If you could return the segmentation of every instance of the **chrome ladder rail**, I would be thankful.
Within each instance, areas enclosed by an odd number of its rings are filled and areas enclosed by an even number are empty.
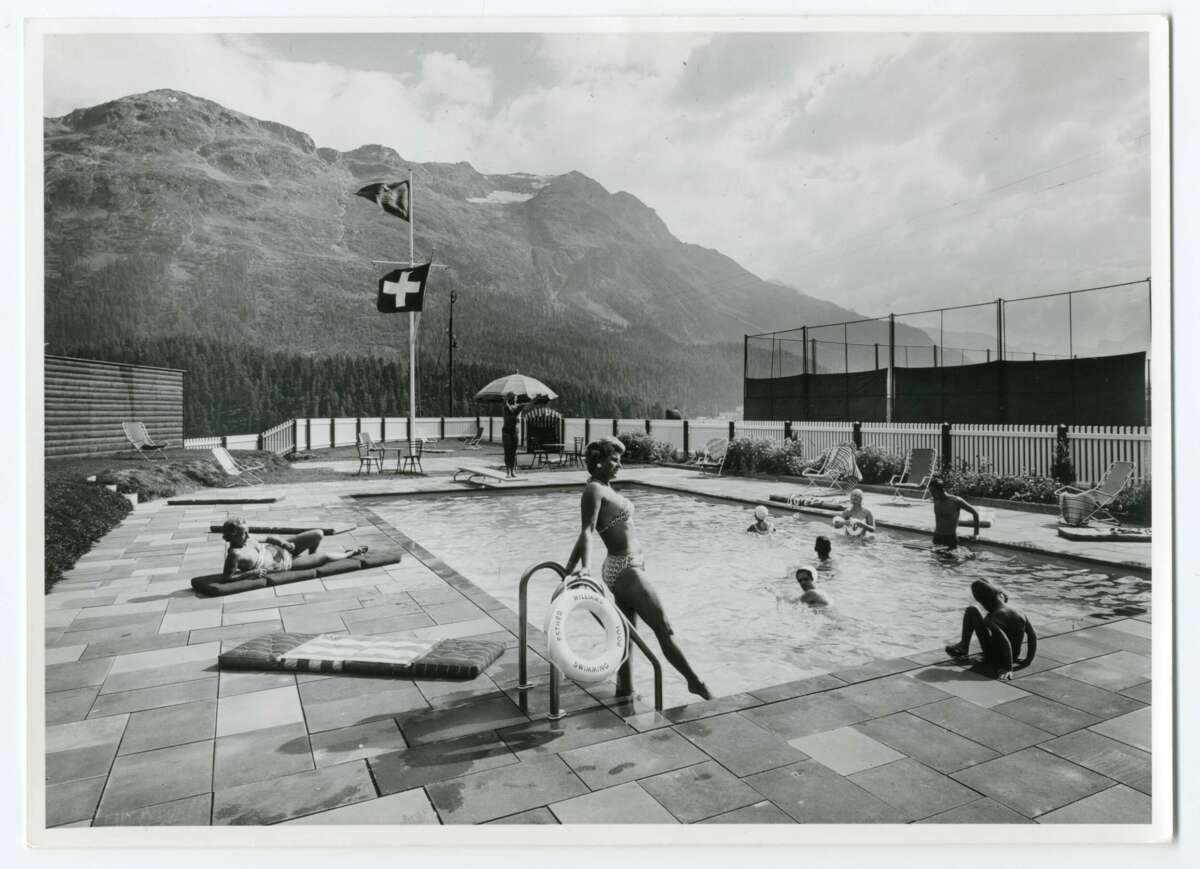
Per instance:
[[[566,580],[567,574],[563,566],[553,561],[545,561],[531,566],[521,576],[519,587],[519,683],[517,687],[519,694],[519,706],[522,712],[528,713],[527,692],[535,686],[528,681],[527,653],[528,647],[528,613],[527,586],[532,576],[542,570],[550,570],[558,574],[560,583]],[[658,659],[623,613],[617,610],[626,626],[630,637],[647,658],[653,668],[654,676],[655,710],[661,712],[663,708],[663,691],[662,666]],[[559,670],[552,661],[548,660],[550,668],[549,697],[550,706],[547,720],[559,720],[566,715],[560,710],[559,685]]]

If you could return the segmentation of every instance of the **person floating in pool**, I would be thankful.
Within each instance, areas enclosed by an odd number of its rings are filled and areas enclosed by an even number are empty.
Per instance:
[[[273,537],[266,537],[260,542],[251,537],[247,521],[243,518],[228,519],[222,526],[222,537],[228,543],[223,572],[223,582],[263,576],[282,571],[311,569],[339,560],[356,557],[368,551],[367,545],[350,551],[341,550],[317,552],[325,534],[319,529],[309,530],[283,540]]]
[[[935,529],[933,535],[933,546],[955,549],[958,544],[957,530],[961,511],[966,509],[974,518],[973,540],[978,538],[980,517],[977,510],[961,498],[946,492],[944,480],[936,476],[929,482],[929,491],[932,495],[935,518]]]
[[[832,546],[829,538],[823,535],[818,535],[814,544],[814,550],[820,562],[823,564],[830,560]]]
[[[975,606],[968,606],[964,611],[961,642],[945,647],[947,653],[956,658],[966,658],[969,654],[971,637],[977,637],[982,651],[985,665],[995,668],[997,679],[1012,680],[1014,670],[1029,666],[1035,658],[1037,646],[1037,635],[1032,625],[1024,616],[1007,606],[1007,595],[983,579],[971,584],[972,595],[988,614],[984,617]],[[1017,658],[1024,640],[1027,640],[1026,657],[1021,660]]]
[[[769,534],[775,530],[774,526],[768,519],[768,509],[764,506],[760,505],[755,508],[754,512],[755,522],[749,526],[746,530],[750,532],[762,534]]]
[[[634,505],[612,488],[611,482],[620,470],[624,446],[615,437],[604,437],[588,444],[585,450],[585,464],[590,474],[581,499],[581,530],[566,565],[567,575],[573,574],[577,565],[581,574],[587,574],[592,532],[599,534],[607,550],[601,574],[617,605],[634,627],[639,614],[654,633],[665,657],[686,680],[689,691],[705,699],[711,699],[711,692],[694,671],[675,641],[672,628],[645,571],[644,559],[632,525]],[[617,696],[633,694],[631,662],[627,659],[617,674]]]
[[[799,568],[795,572],[795,577],[803,592],[799,599],[800,602],[813,606],[829,606],[829,600],[816,587],[815,570],[808,566]]]

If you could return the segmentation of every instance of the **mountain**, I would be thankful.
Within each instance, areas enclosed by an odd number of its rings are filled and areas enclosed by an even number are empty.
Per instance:
[[[100,353],[149,364],[182,363],[160,357],[173,347],[231,345],[263,353],[380,358],[406,363],[407,318],[378,315],[373,308],[376,283],[388,266],[371,260],[408,260],[408,225],[352,194],[369,181],[406,177],[414,170],[415,255],[449,267],[432,272],[420,331],[421,413],[444,413],[449,292],[457,291],[454,413],[467,412],[476,379],[518,369],[547,381],[560,393],[563,412],[597,415],[648,413],[655,406],[679,406],[692,415],[733,407],[741,401],[742,336],[785,325],[857,318],[852,311],[758,278],[722,253],[678,240],[653,210],[628,192],[611,193],[586,175],[482,174],[467,163],[410,163],[388,146],[367,145],[345,152],[319,147],[303,132],[245,115],[179,91],[158,90],[45,119],[45,321],[50,353]],[[278,420],[246,418],[247,429]],[[211,399],[241,406],[235,397],[221,394]],[[258,389],[250,372],[242,389]],[[374,406],[345,412],[385,412]]]

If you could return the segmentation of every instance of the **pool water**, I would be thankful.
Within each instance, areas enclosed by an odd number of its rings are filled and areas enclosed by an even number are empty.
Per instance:
[[[1147,578],[1106,571],[1090,565],[983,547],[960,547],[961,558],[935,555],[924,535],[883,529],[869,542],[847,539],[822,517],[777,512],[770,517],[777,530],[769,536],[746,533],[753,509],[743,504],[628,485],[620,490],[635,503],[637,535],[644,549],[647,572],[665,608],[681,649],[716,696],[738,693],[890,657],[931,650],[958,639],[963,608],[972,602],[969,583],[982,577],[1007,590],[1011,604],[1036,625],[1068,617],[1149,610],[1151,585]],[[481,494],[411,497],[370,505],[377,514],[516,612],[518,580],[527,567],[544,560],[566,562],[579,532],[579,489],[500,495]],[[817,561],[812,546],[818,533],[831,537],[833,557],[818,570],[818,586],[831,602],[818,609],[800,603],[794,568]],[[529,620],[542,627],[555,575],[547,571],[529,583]],[[690,701],[682,680],[664,660],[667,705]],[[635,650],[635,685],[644,698],[652,696],[651,669]],[[600,636],[586,615],[570,623],[583,648]],[[604,555],[603,543],[594,536],[590,564],[596,577]],[[656,651],[653,634],[646,628],[642,634]]]

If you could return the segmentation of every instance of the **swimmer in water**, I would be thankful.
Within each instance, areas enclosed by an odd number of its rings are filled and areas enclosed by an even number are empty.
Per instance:
[[[829,606],[829,601],[821,592],[816,589],[815,571],[810,567],[801,567],[796,570],[795,577],[804,593],[799,597],[800,602],[813,606]]]
[[[749,533],[769,534],[775,530],[773,525],[768,519],[768,509],[764,506],[760,505],[755,508],[754,512],[755,522],[745,530]]]
[[[1007,595],[986,581],[978,580],[971,584],[972,595],[988,614],[984,617],[975,606],[969,606],[964,610],[961,642],[945,647],[947,653],[956,658],[968,657],[972,635],[978,639],[985,664],[994,668],[998,679],[1006,681],[1012,679],[1014,670],[1029,666],[1035,658],[1037,646],[1037,635],[1031,623],[1022,615],[1007,605]],[[1017,660],[1022,644],[1027,639],[1027,656],[1022,660]]]
[[[840,514],[838,518],[842,519],[843,524],[848,525],[848,533],[862,533],[875,531],[875,521],[872,512],[863,506],[863,492],[859,489],[854,489],[850,494],[851,506]]]
[[[814,546],[814,550],[820,562],[824,563],[830,561],[831,551],[831,542],[827,536],[819,535],[816,539]]]
[[[978,511],[961,498],[946,492],[944,480],[935,476],[930,482],[929,491],[932,496],[935,516],[935,529],[933,535],[933,546],[954,549],[958,546],[957,530],[961,511],[966,509],[974,518],[973,539],[978,539],[980,517]]]

